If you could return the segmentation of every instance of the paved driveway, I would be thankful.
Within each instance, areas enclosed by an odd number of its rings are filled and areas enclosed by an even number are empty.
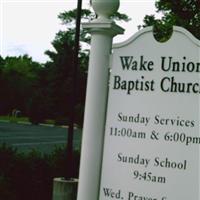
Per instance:
[[[20,151],[29,151],[33,149],[36,149],[41,151],[42,152],[48,153],[52,151],[55,147],[56,146],[63,146],[66,144],[67,140],[67,134],[68,130],[67,127],[62,127],[48,126],[40,125],[20,124],[12,123],[0,122],[0,143],[6,143],[16,148]],[[74,148],[76,149],[80,149],[81,143],[81,130],[79,129],[75,129],[74,138]]]

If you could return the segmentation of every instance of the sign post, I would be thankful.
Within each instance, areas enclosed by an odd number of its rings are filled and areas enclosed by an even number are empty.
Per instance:
[[[109,19],[110,15],[117,11],[119,4],[119,0],[93,0],[92,5],[99,18],[83,26],[90,31],[92,37],[85,111],[78,193],[78,200],[167,200],[200,200],[200,102],[199,98],[200,90],[200,42],[184,29],[179,27],[174,27],[172,36],[166,43],[160,43],[153,37],[153,27],[145,28],[126,41],[116,45],[112,48],[112,39],[115,35],[123,33],[123,29],[118,26]]]
[[[196,200],[200,199],[200,116],[200,81],[199,77],[200,71],[200,42],[184,29],[179,27],[174,27],[173,33],[170,39],[164,43],[160,43],[154,39],[152,26],[142,30],[125,42],[117,45],[113,48],[112,65],[108,102],[102,171],[100,190],[100,200],[114,199],[131,200],[187,200],[189,199]]]
[[[82,145],[81,158],[79,181],[78,192],[78,200],[98,200],[101,169],[103,146],[104,135],[105,127],[105,120],[107,100],[108,86],[109,64],[109,57],[111,52],[112,44],[112,40],[115,35],[123,33],[123,29],[115,24],[112,20],[108,17],[116,12],[119,6],[119,0],[93,0],[92,5],[95,11],[98,16],[98,18],[88,24],[84,24],[84,28],[87,28],[92,35],[91,40],[91,49],[89,65],[87,90],[85,110]]]

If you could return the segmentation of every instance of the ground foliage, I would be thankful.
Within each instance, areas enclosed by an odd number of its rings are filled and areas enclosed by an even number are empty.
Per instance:
[[[42,154],[38,151],[34,150],[29,153],[23,154],[24,153],[19,153],[14,149],[4,144],[0,146],[0,199],[5,200],[52,200],[52,195],[53,177],[63,177],[65,173],[66,168],[65,159],[65,148],[57,148],[50,154]],[[74,169],[73,173],[73,177],[78,178],[79,162],[79,153],[74,151],[73,162]]]

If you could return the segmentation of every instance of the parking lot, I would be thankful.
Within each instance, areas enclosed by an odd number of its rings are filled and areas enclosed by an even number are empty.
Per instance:
[[[66,145],[67,141],[67,136],[68,128],[66,127],[59,127],[48,125],[40,125],[22,124],[16,123],[0,122],[0,144],[5,143],[15,148],[20,151],[25,152],[30,151],[34,149],[36,149],[42,152],[43,153],[48,153],[54,150],[55,147],[62,146]],[[78,150],[79,148],[80,150],[81,142],[81,130],[76,128],[74,132],[74,149]]]

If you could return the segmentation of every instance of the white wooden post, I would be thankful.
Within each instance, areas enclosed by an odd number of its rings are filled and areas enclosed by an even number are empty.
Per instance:
[[[99,188],[101,171],[102,159],[102,155],[104,139],[105,119],[107,100],[108,86],[109,64],[109,58],[112,46],[112,40],[114,36],[118,34],[122,34],[124,30],[120,27],[116,25],[113,21],[109,19],[109,16],[118,10],[119,4],[119,0],[93,0],[92,3],[93,8],[98,16],[98,18],[89,23],[84,24],[83,26],[88,29],[92,36],[91,43],[91,49],[89,65],[88,79],[86,99],[84,122],[81,157],[78,192],[78,200],[97,200],[99,195]]]

